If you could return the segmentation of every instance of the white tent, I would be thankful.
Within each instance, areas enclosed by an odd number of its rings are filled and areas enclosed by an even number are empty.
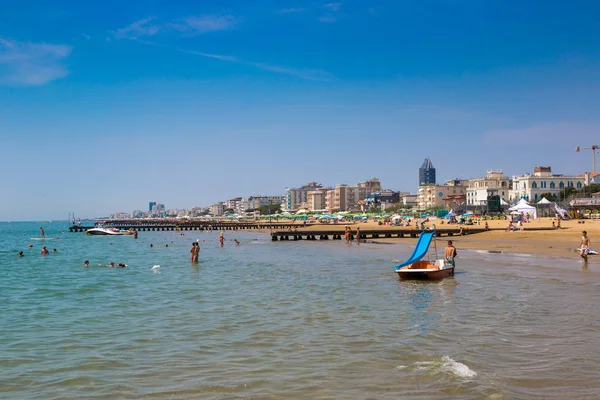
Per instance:
[[[510,211],[516,211],[525,215],[530,214],[531,218],[536,219],[537,215],[536,208],[530,205],[526,200],[522,199],[514,206],[509,208]]]
[[[544,197],[536,204],[542,205],[545,204],[552,204],[552,202],[551,202]]]
[[[509,204],[502,198],[500,198],[500,204],[503,206],[508,206]]]

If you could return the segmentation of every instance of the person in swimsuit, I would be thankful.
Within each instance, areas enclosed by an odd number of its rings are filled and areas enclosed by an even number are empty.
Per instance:
[[[43,228],[44,227],[40,227],[40,232],[42,240],[43,239],[45,238],[45,232]]]
[[[89,267],[90,263],[89,265],[89,260],[85,260],[84,265],[85,268]]]
[[[43,247],[42,246],[41,255],[45,255],[49,254],[49,252],[45,245]]]
[[[583,231],[583,235],[579,246],[579,251],[580,255],[584,260],[586,264],[588,260],[588,255],[590,243],[590,241],[587,235],[587,231]]]
[[[194,263],[198,263],[200,248],[198,243],[194,241],[190,250],[191,258],[191,262]]]
[[[24,255],[23,251],[20,251],[18,255],[18,257],[24,257]]]
[[[224,245],[224,235],[222,231],[220,234],[219,240],[220,244],[220,247],[223,247]]]
[[[447,246],[444,253],[445,259],[446,262],[452,264],[452,266],[455,266],[455,260],[454,260],[457,255],[457,253],[456,249],[453,245],[453,243],[450,239],[447,243]]]

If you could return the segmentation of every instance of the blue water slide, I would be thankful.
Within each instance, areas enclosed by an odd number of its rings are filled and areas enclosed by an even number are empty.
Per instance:
[[[427,253],[431,242],[435,234],[435,230],[431,231],[423,231],[420,235],[414,250],[412,254],[409,259],[395,267],[396,271],[403,267],[414,263],[422,259]]]

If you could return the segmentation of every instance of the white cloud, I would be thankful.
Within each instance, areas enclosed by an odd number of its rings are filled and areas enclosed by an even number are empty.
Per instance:
[[[187,35],[196,35],[210,32],[226,30],[231,28],[239,22],[234,16],[230,15],[206,15],[192,16],[167,22],[162,22],[153,17],[144,18],[133,23],[124,28],[119,29],[110,33],[114,39],[130,39],[135,40],[144,37],[148,37],[156,35],[162,32],[171,32],[175,31]]]
[[[148,17],[134,22],[126,27],[117,30],[112,32],[114,39],[136,39],[147,36],[152,36],[156,34],[160,31],[161,27],[156,21],[156,18],[152,17]]]
[[[327,9],[329,11],[316,19],[321,22],[328,23],[333,23],[338,21],[340,13],[339,12],[341,5],[342,7],[342,2],[334,2],[330,3],[323,4],[323,8]]]
[[[327,3],[322,6],[329,9],[330,9],[335,12],[337,12],[340,8],[342,4],[341,2],[335,2],[331,3]]]
[[[67,76],[69,72],[64,65],[64,61],[70,54],[72,50],[72,46],[41,43],[21,42],[10,40],[0,38],[0,84],[6,85],[25,86],[31,86],[42,85],[57,79]]]
[[[201,15],[197,16],[191,16],[175,22],[168,24],[168,26],[175,30],[188,34],[199,34],[230,29],[238,23],[237,19],[231,15]]]
[[[182,49],[178,49],[178,50],[186,53],[220,60],[254,67],[263,70],[272,72],[296,77],[301,79],[315,81],[330,81],[335,79],[334,75],[324,70],[312,69],[297,69],[262,63],[244,60],[231,56],[221,55]]]
[[[284,9],[283,9],[276,11],[276,13],[281,14],[287,14],[304,12],[307,9],[303,8],[286,8]]]

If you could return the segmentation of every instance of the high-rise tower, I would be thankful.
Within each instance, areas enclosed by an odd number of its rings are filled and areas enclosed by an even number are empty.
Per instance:
[[[425,160],[419,170],[419,185],[430,184],[436,184],[436,171],[431,162],[429,157],[425,159]]]

